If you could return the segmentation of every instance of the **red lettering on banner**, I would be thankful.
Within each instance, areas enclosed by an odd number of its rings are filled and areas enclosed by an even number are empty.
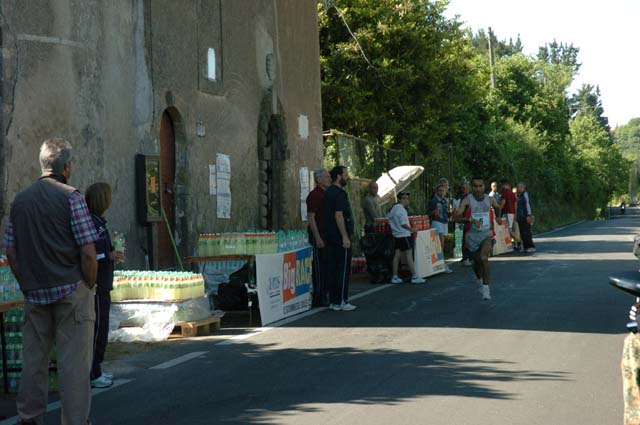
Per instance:
[[[436,249],[436,245],[437,241],[436,238],[439,236],[437,236],[435,231],[431,231],[433,232],[430,232],[431,240],[431,244],[430,248],[432,253],[431,258],[432,264],[434,264],[435,265],[438,261],[438,253]]]
[[[296,252],[288,253],[283,255],[282,289],[283,299],[284,303],[296,298]]]

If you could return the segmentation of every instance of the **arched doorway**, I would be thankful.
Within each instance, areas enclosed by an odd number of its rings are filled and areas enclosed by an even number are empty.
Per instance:
[[[158,226],[156,250],[157,256],[157,269],[171,269],[175,267],[176,261],[170,234],[167,228],[167,222],[172,232],[175,231],[175,192],[176,158],[176,137],[174,124],[167,110],[162,113],[160,129],[160,175],[161,204],[166,216],[167,221],[161,221]]]
[[[288,144],[288,139],[282,106],[280,102],[276,102],[277,111],[274,111],[273,91],[269,90],[263,98],[258,128],[259,183],[258,187],[259,205],[259,222],[261,228],[271,230],[287,229],[289,224],[288,207],[288,192],[290,186],[286,172],[290,154]]]

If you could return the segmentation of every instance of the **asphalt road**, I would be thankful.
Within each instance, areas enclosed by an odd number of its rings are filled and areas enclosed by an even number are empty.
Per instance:
[[[534,255],[510,255],[491,259],[493,301],[482,301],[475,288],[471,270],[454,264],[454,274],[435,276],[422,286],[388,286],[354,302],[359,308],[352,312],[324,311],[234,342],[224,337],[184,341],[129,358],[119,372],[120,386],[95,396],[92,417],[94,424],[379,424],[480,425],[511,424],[546,425],[622,424],[622,403],[619,362],[627,313],[633,298],[608,286],[608,273],[638,269],[640,263],[631,254],[633,236],[640,232],[640,218],[630,215],[610,221],[584,223],[537,238],[538,252]],[[186,361],[159,369],[154,366],[186,355]],[[48,415],[48,423],[59,422],[59,410]]]

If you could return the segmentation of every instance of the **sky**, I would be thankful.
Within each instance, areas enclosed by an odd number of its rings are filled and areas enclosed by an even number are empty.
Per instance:
[[[638,53],[640,40],[640,0],[451,0],[446,14],[450,19],[456,16],[474,31],[491,27],[498,40],[516,39],[520,35],[526,55],[536,55],[538,47],[554,40],[570,44],[580,48],[578,60],[582,65],[571,89],[572,93],[585,83],[600,87],[602,102],[611,127],[626,124],[631,118],[640,117],[640,57]]]

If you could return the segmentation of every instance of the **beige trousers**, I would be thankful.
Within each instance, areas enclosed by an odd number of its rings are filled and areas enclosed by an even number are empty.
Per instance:
[[[93,337],[95,317],[94,302],[94,290],[90,290],[84,283],[80,283],[78,289],[71,295],[58,302],[47,305],[37,305],[26,302],[24,310],[23,345],[23,365],[21,381],[17,399],[17,409],[20,420],[34,422],[39,425],[43,424],[47,407],[49,355],[54,341],[56,347],[59,385],[60,390],[62,425],[86,425],[89,418],[91,399],[90,376],[93,348]]]
[[[631,333],[626,338],[624,342],[621,365],[623,386],[624,410],[624,425],[636,425],[640,424],[640,335]]]

